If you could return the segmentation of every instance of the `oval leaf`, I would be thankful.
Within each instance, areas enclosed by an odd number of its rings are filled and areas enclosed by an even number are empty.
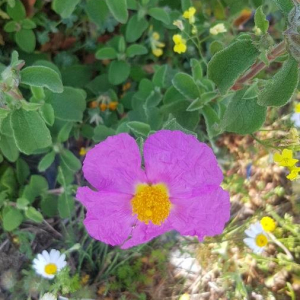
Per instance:
[[[53,70],[47,67],[41,66],[31,66],[21,70],[21,82],[30,86],[45,87],[52,91],[56,93],[62,93],[63,91],[63,87],[61,79],[59,75]]]
[[[116,20],[124,24],[127,22],[128,17],[127,4],[126,0],[106,0],[106,3],[110,11]]]

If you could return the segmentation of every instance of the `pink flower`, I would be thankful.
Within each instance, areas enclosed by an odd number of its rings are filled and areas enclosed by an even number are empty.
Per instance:
[[[76,198],[88,209],[84,224],[91,237],[111,245],[119,245],[124,249],[149,241],[155,237],[171,230],[175,230],[184,235],[196,236],[201,240],[206,236],[212,236],[222,233],[225,223],[229,220],[230,214],[229,194],[220,187],[223,177],[212,150],[205,144],[198,141],[194,136],[185,134],[180,131],[161,130],[154,134],[150,135],[144,144],[144,162],[143,164],[138,145],[132,137],[125,133],[110,137],[97,145],[87,153],[83,167],[84,176],[97,191],[94,191],[87,187],[78,188]]]

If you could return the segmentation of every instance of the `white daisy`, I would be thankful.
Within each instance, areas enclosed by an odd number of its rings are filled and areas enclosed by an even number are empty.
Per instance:
[[[65,260],[66,256],[65,254],[60,254],[59,250],[52,249],[49,254],[45,249],[41,254],[38,254],[36,258],[33,261],[33,268],[35,269],[36,273],[40,275],[45,278],[52,279],[53,279],[58,272],[65,267],[67,263]]]
[[[57,300],[57,297],[51,293],[47,293],[43,295],[41,299],[40,297],[40,300]]]
[[[257,222],[253,224],[245,231],[245,233],[248,237],[243,240],[246,245],[253,250],[253,252],[257,254],[261,254],[264,250],[266,246],[268,243],[268,236],[266,232],[264,231],[262,225],[259,223],[261,222]]]

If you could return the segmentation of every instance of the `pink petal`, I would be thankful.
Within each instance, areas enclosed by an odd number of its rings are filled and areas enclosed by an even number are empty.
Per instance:
[[[134,227],[132,231],[131,236],[121,247],[121,249],[127,249],[134,246],[145,243],[160,235],[172,230],[172,229],[169,222],[168,221],[164,222],[161,226],[154,225],[150,222],[147,226],[146,224],[139,221],[137,221],[137,223],[135,227]]]
[[[87,153],[84,161],[83,168],[84,176],[93,186],[99,190],[133,194],[134,192],[135,185],[140,182],[145,182],[145,175],[141,168],[141,158],[138,146],[133,138],[125,133],[123,133],[118,135],[109,137],[104,141],[98,144]]]
[[[173,228],[183,235],[197,235],[200,241],[206,236],[214,236],[222,233],[226,223],[230,217],[230,207],[229,194],[218,186],[216,189],[203,195],[199,194],[198,197],[190,199],[172,199],[173,207],[170,215],[169,220]]]
[[[216,158],[211,149],[205,144],[198,141],[194,136],[186,134],[180,131],[161,130],[148,137],[144,145],[145,170],[149,182],[154,183],[161,182],[166,183],[170,190],[171,197],[181,198],[194,197],[200,190],[204,193],[212,186],[221,184],[223,178],[221,170],[218,165]]]
[[[95,192],[87,187],[81,187],[83,188],[78,188],[76,197],[87,209],[87,213],[84,224],[89,234],[94,238],[110,245],[122,245],[129,236],[132,230],[132,225],[135,223],[136,219],[132,214],[131,204],[130,203],[131,195],[109,192]]]

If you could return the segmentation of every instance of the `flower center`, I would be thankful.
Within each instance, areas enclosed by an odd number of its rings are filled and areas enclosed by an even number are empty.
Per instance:
[[[258,234],[255,239],[256,245],[259,247],[263,247],[267,245],[268,241],[267,237],[263,234]]]
[[[50,263],[46,265],[45,268],[45,273],[49,275],[53,275],[56,274],[57,270],[57,266],[53,263]]]
[[[171,207],[171,203],[169,199],[168,191],[167,187],[163,184],[148,185],[146,184],[139,184],[137,187],[135,196],[131,200],[132,209],[133,213],[137,215],[138,220],[147,224],[151,221],[155,225],[161,225],[166,219],[169,215]]]

